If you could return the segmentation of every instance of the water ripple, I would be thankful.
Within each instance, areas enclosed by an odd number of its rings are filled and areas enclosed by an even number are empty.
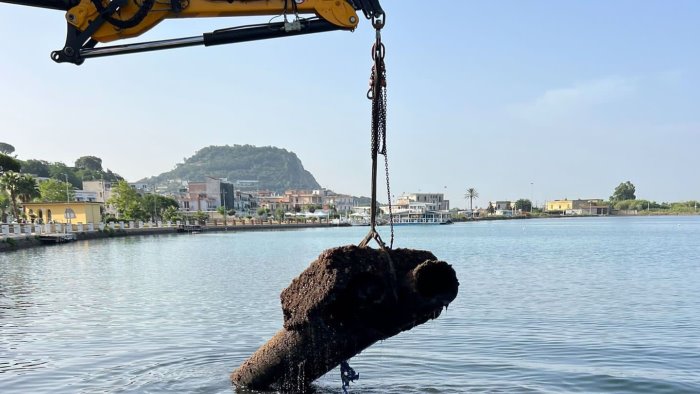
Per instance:
[[[700,219],[694,218],[603,218],[574,220],[542,220],[457,224],[450,226],[397,228],[397,246],[428,249],[455,266],[461,284],[459,298],[436,320],[372,346],[350,361],[361,379],[350,387],[353,393],[547,393],[576,392],[653,393],[700,393],[700,294],[696,291],[700,278]],[[282,322],[278,293],[325,248],[357,242],[367,229],[342,228],[291,232],[207,234],[192,237],[166,236],[101,240],[0,254],[0,393],[191,393],[235,393],[228,379],[230,372],[278,330]],[[314,383],[317,393],[340,393],[340,380],[337,368]]]

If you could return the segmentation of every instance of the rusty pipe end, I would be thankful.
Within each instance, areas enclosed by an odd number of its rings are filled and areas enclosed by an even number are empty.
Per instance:
[[[420,296],[432,303],[440,304],[445,306],[452,302],[456,297],[458,292],[459,284],[455,271],[451,265],[443,261],[433,260],[427,260],[414,268],[412,272],[416,290]]]

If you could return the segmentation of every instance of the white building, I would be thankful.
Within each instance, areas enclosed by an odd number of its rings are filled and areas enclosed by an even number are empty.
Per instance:
[[[397,202],[396,206],[406,206],[408,209],[412,203],[417,209],[424,208],[427,210],[442,211],[449,211],[449,200],[444,200],[444,193],[412,193],[410,194],[400,196]],[[418,207],[421,204],[426,204],[423,206]]]
[[[181,193],[177,198],[181,210],[186,211],[214,211],[223,206],[228,210],[233,209],[238,210],[242,205],[240,202],[241,197],[239,191],[234,191],[233,185],[218,178],[210,177],[206,177],[204,182],[189,182],[186,191]],[[239,200],[237,205],[235,200]]]
[[[440,224],[449,222],[451,215],[449,211],[449,201],[444,199],[444,194],[440,193],[414,193],[406,195],[401,195],[393,208],[393,224]]]
[[[80,202],[98,202],[97,200],[98,192],[92,191],[78,190],[74,190],[74,197],[75,201]]]
[[[352,196],[339,194],[328,194],[325,198],[323,205],[330,208],[331,206],[335,208],[337,212],[348,212],[352,210],[354,205],[354,199]]]
[[[91,181],[83,181],[82,186],[82,191],[87,193],[92,192],[96,193],[94,201],[104,203],[112,196],[112,182],[108,181],[100,180],[93,180]]]

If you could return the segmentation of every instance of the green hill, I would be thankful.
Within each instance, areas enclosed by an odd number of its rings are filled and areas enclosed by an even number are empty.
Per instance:
[[[241,180],[258,180],[257,188],[261,190],[270,190],[282,193],[288,189],[321,189],[319,185],[311,173],[305,170],[299,158],[292,152],[274,147],[257,147],[249,145],[225,146],[211,146],[200,149],[192,156],[177,164],[175,169],[153,177],[143,179],[138,182],[152,183],[162,186],[168,185],[172,186],[184,181],[196,182],[201,181],[207,176],[218,178],[227,178],[230,183]]]

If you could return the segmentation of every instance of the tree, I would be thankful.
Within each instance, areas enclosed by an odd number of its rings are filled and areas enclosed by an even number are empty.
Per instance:
[[[179,209],[179,204],[172,198],[155,194],[148,194],[140,198],[141,205],[141,209],[146,215],[146,217],[156,221],[158,217],[163,217],[161,212],[170,207],[177,209]]]
[[[182,215],[180,211],[176,208],[171,206],[166,208],[165,208],[161,214],[164,220],[172,222],[179,221],[177,220],[182,220]]]
[[[11,145],[7,143],[1,142],[0,143],[0,153],[7,155],[8,155],[12,154],[15,150],[15,148]]]
[[[191,215],[192,219],[193,219],[201,225],[205,225],[207,220],[209,219],[209,217],[208,213],[198,210],[199,211],[195,212]]]
[[[3,174],[0,178],[0,189],[4,190],[9,196],[10,202],[12,206],[12,213],[15,218],[19,217],[18,199],[19,200],[26,202],[39,195],[38,189],[35,179],[31,176],[20,174],[16,172],[8,171]]]
[[[0,192],[0,223],[3,223],[7,221],[7,213],[9,212],[10,204],[10,200],[6,193],[1,191]]]
[[[224,221],[224,226],[227,226],[227,211],[223,205],[218,207],[217,207],[216,211],[223,217]]]
[[[47,161],[30,159],[22,162],[22,173],[32,174],[39,177],[50,177],[49,166],[51,165]]]
[[[112,172],[109,168],[103,174],[104,180],[114,182],[122,180],[124,180],[124,178],[117,174]]]
[[[610,198],[611,202],[612,201],[635,200],[636,198],[635,193],[636,189],[634,185],[629,181],[621,183],[616,187],[613,194]]]
[[[61,162],[55,162],[49,164],[49,171],[50,177],[55,179],[62,180],[66,180],[66,176],[68,182],[75,187],[78,188],[82,187],[82,182],[81,178],[76,175],[73,167],[69,167],[65,164]]]
[[[39,184],[40,199],[45,202],[61,202],[74,199],[75,194],[72,185],[63,181],[53,179],[49,179]]]
[[[9,171],[4,173],[0,177],[0,189],[7,193],[11,206],[11,212],[15,218],[17,216],[18,211],[17,206],[17,190],[20,176],[17,172]]]
[[[22,168],[20,161],[9,156],[10,155],[0,153],[0,173],[7,171],[20,172],[21,166]]]
[[[479,197],[478,191],[475,188],[471,187],[473,188],[468,188],[465,194],[465,198],[468,198],[470,202],[470,209],[472,217],[473,217],[473,199],[475,199]]]
[[[20,176],[20,181],[18,193],[18,197],[21,202],[24,203],[30,202],[31,200],[40,196],[40,194],[36,180],[34,177],[24,174]]]
[[[495,209],[491,202],[489,202],[489,204],[487,208],[487,212],[490,214],[494,214],[495,213]]]
[[[102,171],[102,159],[94,156],[84,156],[79,158],[75,162],[75,167],[79,169],[85,169],[95,171]]]
[[[531,211],[532,207],[532,202],[528,199],[518,199],[515,204],[515,208],[516,210],[520,210],[522,212],[526,212]]]
[[[281,222],[284,218],[285,217],[285,213],[283,209],[281,208],[277,208],[274,212],[274,218],[277,220]]]
[[[147,215],[142,206],[142,197],[125,181],[119,181],[112,189],[113,194],[107,202],[108,204],[113,205],[116,209],[120,218],[131,220],[138,220],[145,219]]]

